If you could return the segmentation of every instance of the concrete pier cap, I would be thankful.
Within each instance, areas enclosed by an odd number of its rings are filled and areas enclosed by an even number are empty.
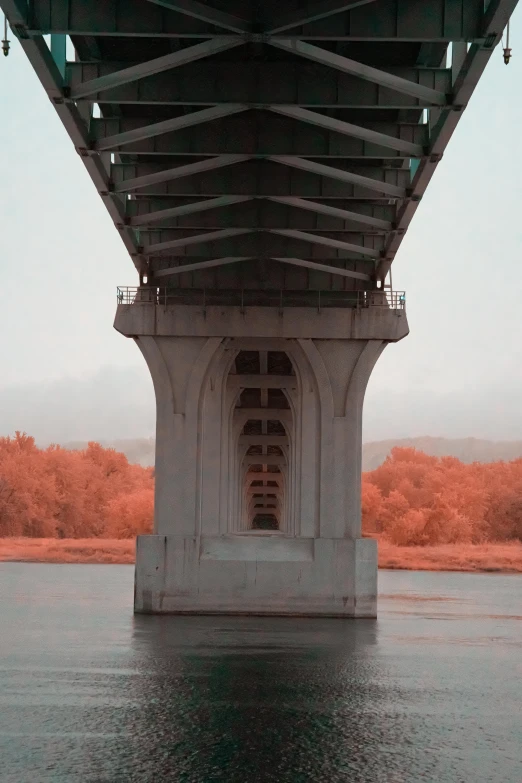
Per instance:
[[[152,375],[157,407],[154,534],[137,537],[135,584],[135,612],[355,617],[375,617],[377,608],[377,543],[361,535],[361,474],[362,414],[365,389],[375,363],[388,343],[400,340],[409,333],[405,310],[386,307],[380,300],[366,308],[254,307],[163,305],[145,301],[118,305],[114,328],[137,342]]]

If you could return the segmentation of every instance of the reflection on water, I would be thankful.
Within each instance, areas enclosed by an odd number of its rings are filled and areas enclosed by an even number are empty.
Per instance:
[[[473,782],[521,783],[522,671],[521,576],[381,572],[379,621],[248,618],[131,617],[133,570],[128,566],[63,566],[8,563],[0,565],[0,779],[1,783],[92,781],[182,781],[188,783],[348,781],[371,783]]]

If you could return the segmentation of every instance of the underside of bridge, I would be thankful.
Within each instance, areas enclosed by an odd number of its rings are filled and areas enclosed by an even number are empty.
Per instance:
[[[391,288],[391,266],[403,236],[474,89],[516,5],[516,0],[217,0],[0,0],[0,4],[65,126],[135,264],[140,284],[119,290],[116,329],[137,342],[151,371],[157,400],[156,506],[154,535],[138,539],[135,610],[141,612],[244,612],[354,617],[376,615],[376,543],[361,537],[360,483],[362,407],[366,383],[383,348],[408,334],[404,295]]]

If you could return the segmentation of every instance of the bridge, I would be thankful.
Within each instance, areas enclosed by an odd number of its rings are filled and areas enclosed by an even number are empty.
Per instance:
[[[429,182],[516,5],[516,0],[235,0],[0,0],[0,5],[75,146],[136,267],[135,286],[119,288],[115,328],[138,344],[152,375],[157,403],[155,534],[137,538],[135,612],[241,613],[371,617],[376,615],[377,548],[361,534],[361,424],[365,387],[382,349],[408,335],[404,294],[392,286],[392,262]]]

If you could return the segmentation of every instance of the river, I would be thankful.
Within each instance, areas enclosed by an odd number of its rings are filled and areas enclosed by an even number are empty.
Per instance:
[[[132,617],[133,566],[0,563],[0,782],[5,783],[133,783],[214,783],[338,783],[521,783],[522,773],[522,576],[412,572],[379,572],[379,619],[359,621],[212,617]]]

